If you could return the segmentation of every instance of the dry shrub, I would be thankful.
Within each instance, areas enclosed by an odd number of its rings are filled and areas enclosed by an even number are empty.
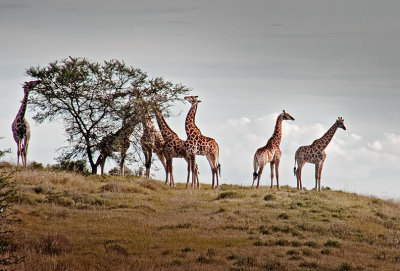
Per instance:
[[[231,199],[240,198],[240,194],[236,193],[238,192],[230,191],[226,191],[228,192],[224,192],[220,193],[217,197],[216,200],[227,199]]]
[[[387,242],[390,248],[391,247],[396,249],[400,249],[400,234],[396,233],[398,232],[393,232],[395,233],[390,234],[387,239]]]
[[[112,243],[112,240],[110,244],[110,242],[106,242],[104,246],[107,253],[114,254],[126,257],[129,257],[130,254],[129,253],[123,246],[117,243]]]
[[[352,230],[350,226],[345,222],[333,222],[330,226],[330,230],[335,237],[342,239],[348,239],[352,234]]]
[[[147,204],[143,204],[141,205],[137,205],[133,207],[133,209],[137,209],[144,210],[144,211],[153,213],[156,212],[156,209],[153,207]]]
[[[149,180],[139,180],[138,182],[140,186],[141,186],[150,190],[155,191],[159,190],[160,187],[158,186],[156,182]],[[165,187],[164,189],[166,189]]]
[[[111,181],[101,187],[101,191],[103,192],[108,191],[106,192],[119,193],[123,192],[124,188],[122,184],[120,182],[112,181]]]
[[[123,193],[135,193],[146,194],[142,187],[141,189],[138,185],[125,183],[117,180],[113,180],[108,182],[100,188],[101,192]]]
[[[71,251],[71,247],[69,241],[65,235],[59,234],[50,234],[40,238],[39,242],[36,246],[37,253],[53,255],[59,255],[65,253],[67,253]]]

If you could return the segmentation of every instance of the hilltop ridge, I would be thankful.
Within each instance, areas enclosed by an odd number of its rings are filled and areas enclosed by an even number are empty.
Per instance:
[[[18,185],[18,200],[14,203],[13,210],[21,221],[14,226],[15,233],[16,253],[25,257],[24,262],[16,266],[16,270],[333,270],[400,270],[400,206],[398,202],[327,189],[321,192],[309,191],[300,192],[294,188],[285,186],[279,191],[265,187],[258,189],[234,185],[222,185],[218,190],[212,190],[209,185],[202,185],[200,190],[185,189],[185,184],[178,184],[173,188],[165,186],[163,182],[135,177],[115,177],[83,176],[71,173],[27,169],[14,172],[12,181]]]

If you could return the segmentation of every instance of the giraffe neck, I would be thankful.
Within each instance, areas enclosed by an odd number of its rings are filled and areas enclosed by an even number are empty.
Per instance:
[[[283,116],[279,115],[276,121],[276,123],[273,135],[271,137],[269,140],[269,141],[273,141],[278,143],[278,145],[280,145],[282,134],[282,117]]]
[[[196,126],[195,122],[195,118],[197,110],[197,103],[194,103],[190,109],[187,115],[185,122],[185,128],[187,136],[193,135],[193,133],[202,135],[200,129]]]
[[[126,138],[127,137],[129,138],[130,136],[133,132],[135,128],[138,123],[137,119],[136,118],[133,118],[129,119],[124,119],[122,123],[122,127],[120,129],[122,133],[122,137]]]
[[[161,112],[157,111],[155,113],[156,115],[156,119],[162,135],[164,139],[168,139],[167,138],[170,140],[177,138],[178,138],[178,136],[169,126],[166,122]]]
[[[336,123],[334,124],[333,124],[331,128],[320,138],[314,141],[317,147],[318,145],[320,149],[323,150],[328,146],[334,135],[337,130],[338,126]]]
[[[21,104],[20,108],[18,112],[15,120],[18,122],[22,122],[23,121],[27,106],[28,100],[29,91],[24,87],[24,96],[22,101]]]
[[[145,133],[151,133],[155,131],[155,128],[152,122],[148,113],[146,113],[142,115],[142,119],[143,129]]]

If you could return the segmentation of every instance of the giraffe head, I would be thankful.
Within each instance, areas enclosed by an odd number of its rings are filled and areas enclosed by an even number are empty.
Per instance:
[[[37,85],[41,83],[41,80],[34,80],[36,81],[31,81],[25,82],[23,86],[25,93],[29,92],[30,91],[36,87]]]
[[[338,127],[343,129],[346,130],[346,128],[344,124],[344,119],[342,117],[338,117],[337,121],[336,119],[336,124]]]
[[[294,121],[295,120],[289,113],[285,112],[285,111],[284,109],[282,114],[281,112],[282,120],[290,120]]]
[[[186,96],[183,98],[192,104],[192,105],[196,103],[200,103],[201,101],[197,99],[199,97],[197,96]]]

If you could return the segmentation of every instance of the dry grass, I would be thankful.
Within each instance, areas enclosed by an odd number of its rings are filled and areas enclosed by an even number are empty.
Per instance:
[[[283,187],[278,191],[263,187],[257,190],[239,186],[224,185],[218,190],[212,190],[209,185],[203,185],[201,190],[186,190],[184,183],[171,188],[158,181],[134,178],[107,177],[103,178],[96,176],[83,177],[72,173],[59,173],[36,170],[19,170],[14,173],[13,181],[19,185],[18,199],[14,206],[14,211],[21,220],[15,227],[16,252],[26,259],[14,269],[18,270],[247,270],[400,270],[400,206],[397,202],[324,189],[320,194],[312,191],[299,192],[289,187]]]

